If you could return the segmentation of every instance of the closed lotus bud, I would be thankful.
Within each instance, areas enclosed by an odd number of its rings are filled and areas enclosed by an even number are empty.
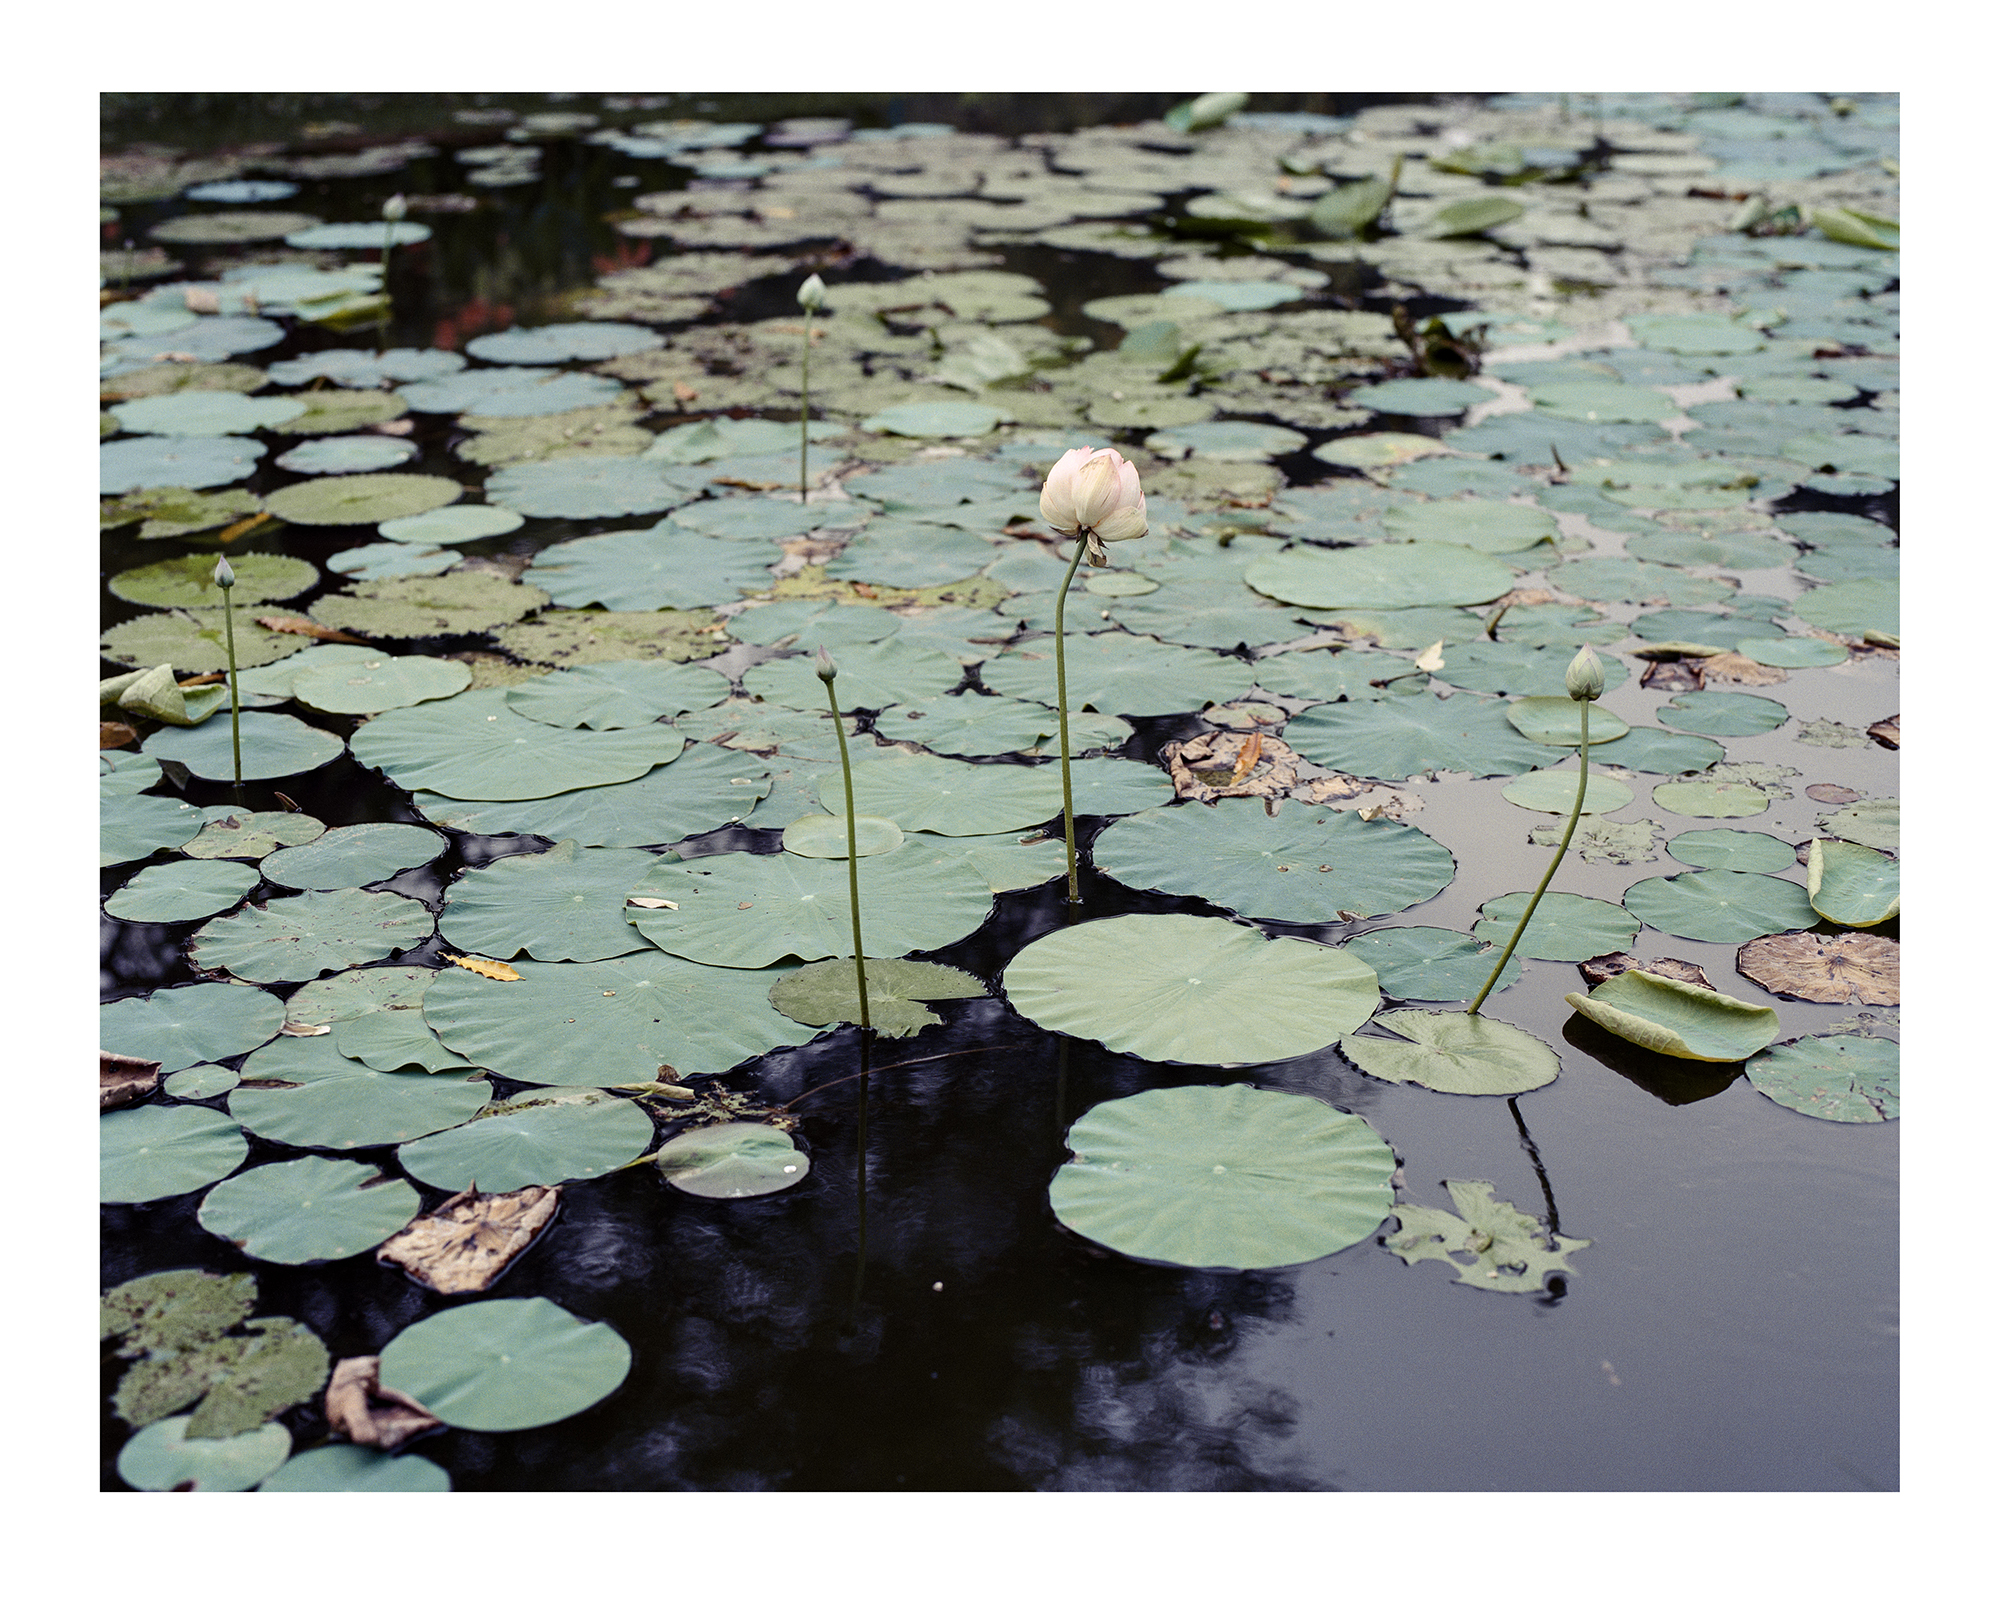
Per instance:
[[[825,646],[821,645],[818,649],[814,670],[817,676],[824,681],[829,682],[833,681],[837,674],[837,667]]]
[[[382,215],[385,220],[392,223],[401,221],[407,214],[408,207],[405,198],[399,193],[389,198],[382,206]]]
[[[1080,447],[1066,452],[1051,469],[1041,494],[1040,508],[1043,518],[1059,533],[1090,533],[1102,542],[1138,538],[1147,532],[1145,502],[1136,467],[1115,450]]]
[[[1600,697],[1605,687],[1605,678],[1602,665],[1589,646],[1585,645],[1578,652],[1566,670],[1565,687],[1570,698],[1577,701],[1593,701]]]
[[[809,276],[801,285],[797,293],[797,303],[809,313],[817,311],[824,301],[826,290],[823,280],[816,273]]]
[[[225,557],[219,557],[213,575],[213,581],[217,587],[227,589],[232,588],[236,580],[233,571]]]

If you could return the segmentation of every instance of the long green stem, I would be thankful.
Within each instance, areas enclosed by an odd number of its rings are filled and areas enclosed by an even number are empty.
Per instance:
[[[823,679],[833,716],[841,755],[849,848],[848,863],[853,944],[861,1028],[872,1032],[868,1003],[867,983],[864,963],[858,883],[858,848],[856,811],[851,779],[851,768],[840,710],[831,679]]]
[[[1055,624],[1060,754],[1064,829],[1068,869],[1068,903],[1074,907],[1081,904],[1076,849],[1070,767],[1071,758],[1066,690],[1066,670],[1064,648],[1064,615],[1069,587],[1088,544],[1086,535],[1080,529],[1075,550],[1058,593]]]
[[[226,649],[228,657],[234,781],[235,788],[240,792],[243,782],[241,766],[240,731],[240,696],[238,688],[236,655],[233,636],[233,608],[230,588],[223,587],[225,619]]]
[[[808,494],[807,481],[810,343],[812,311],[810,307],[802,307],[804,314],[804,330],[802,346],[802,374],[800,432],[800,480],[801,505],[807,503]]]
[[[1574,834],[1584,806],[1588,777],[1588,753],[1590,745],[1588,724],[1589,700],[1580,700],[1581,715],[1580,766],[1577,794],[1567,825],[1550,863],[1490,975],[1468,1008],[1467,1015],[1477,1015],[1481,1004],[1491,991],[1521,938],[1563,858]]]

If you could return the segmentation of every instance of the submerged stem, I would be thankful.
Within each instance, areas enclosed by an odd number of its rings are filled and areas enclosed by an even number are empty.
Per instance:
[[[865,1035],[872,1030],[868,1005],[867,984],[863,954],[858,879],[857,821],[846,738],[832,679],[823,679],[835,724],[842,765],[849,849],[848,862],[853,945],[861,1026]]]
[[[1589,699],[1577,701],[1581,709],[1580,771],[1577,793],[1567,825],[1549,865],[1487,980],[1467,1009],[1467,1015],[1477,1015],[1480,1006],[1494,986],[1517,945],[1566,852],[1582,813],[1587,788],[1589,739],[1588,721]]]
[[[1076,850],[1070,767],[1071,758],[1066,691],[1066,669],[1064,649],[1064,618],[1067,596],[1071,582],[1088,544],[1087,531],[1079,529],[1075,550],[1058,593],[1055,621],[1056,656],[1061,773],[1064,829],[1068,871],[1068,902],[1073,907],[1081,904]]]

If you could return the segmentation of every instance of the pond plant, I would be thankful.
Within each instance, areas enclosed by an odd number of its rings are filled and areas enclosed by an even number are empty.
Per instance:
[[[218,556],[213,573],[213,584],[222,593],[230,709],[233,787],[240,793],[243,784],[240,721],[240,698],[233,619],[232,593],[235,585],[235,576],[226,556]]]
[[[838,667],[823,644],[816,653],[815,672],[824,685],[839,747],[845,805],[849,899],[859,1025],[865,1035],[873,1031],[870,1019],[867,975],[864,958],[858,873],[860,852],[858,838],[859,816],[855,805],[846,734],[834,685]]]
[[[819,274],[815,273],[808,276],[798,289],[796,299],[802,313],[801,359],[800,442],[800,504],[806,504],[808,497],[808,454],[810,411],[810,362],[813,316],[825,300],[825,285]]]

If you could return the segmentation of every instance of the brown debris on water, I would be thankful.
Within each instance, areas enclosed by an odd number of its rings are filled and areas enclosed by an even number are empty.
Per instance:
[[[1900,945],[1895,940],[1861,931],[1830,936],[1807,933],[1773,934],[1753,940],[1738,950],[1737,971],[1772,993],[1819,1003],[1895,1006],[1900,1004]]]
[[[413,1397],[379,1385],[380,1356],[368,1355],[346,1358],[337,1363],[326,1392],[325,1407],[329,1428],[357,1445],[391,1451],[406,1440],[443,1424]]]
[[[399,1267],[416,1282],[439,1293],[458,1294],[484,1291],[532,1244],[553,1218],[561,1192],[560,1186],[529,1185],[514,1191],[481,1196],[474,1185],[445,1201],[435,1210],[417,1218],[378,1248],[376,1258],[381,1264]]]
[[[1784,668],[1761,664],[1738,652],[1725,652],[1719,655],[1706,658],[1700,663],[1700,675],[1706,683],[1745,686],[1773,686],[1788,681],[1789,674]]]
[[[1900,713],[1869,725],[1866,731],[1869,737],[1887,749],[1900,750]]]
[[[100,1114],[127,1105],[144,1098],[159,1086],[161,1062],[100,1050]]]
[[[1644,963],[1629,952],[1614,952],[1579,964],[1578,970],[1593,988],[1624,971],[1637,970],[1699,986],[1715,992],[1714,986],[1699,965],[1675,958],[1663,957]]]

